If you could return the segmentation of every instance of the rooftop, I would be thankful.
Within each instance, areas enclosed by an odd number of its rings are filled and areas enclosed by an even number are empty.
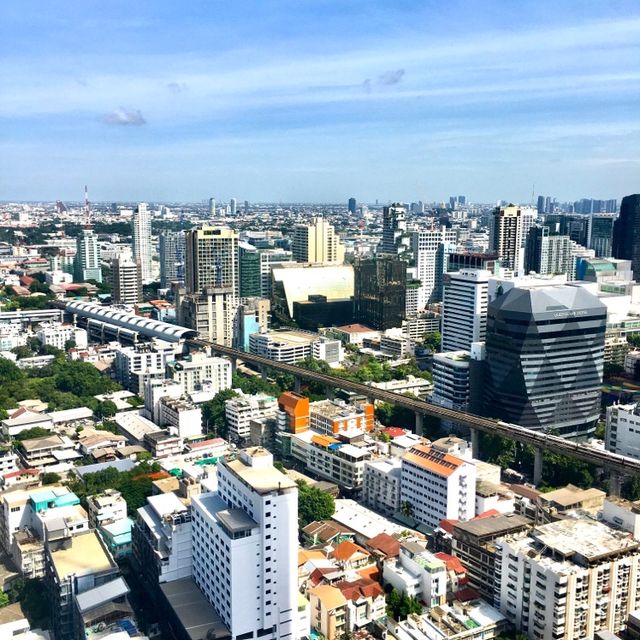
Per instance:
[[[257,468],[246,464],[239,459],[222,463],[230,470],[258,493],[266,493],[289,489],[297,489],[296,483],[285,475],[272,466],[263,468]]]
[[[453,529],[465,532],[478,537],[503,535],[508,532],[516,528],[524,528],[534,523],[528,518],[514,514],[505,514],[481,518],[477,518],[464,522],[460,522],[455,525]]]
[[[74,536],[70,540],[71,544],[68,549],[63,549],[51,552],[51,557],[56,573],[61,580],[71,575],[82,576],[105,571],[116,567],[104,550],[95,532],[92,531]]]
[[[451,475],[460,467],[464,464],[464,461],[454,456],[436,450],[427,445],[417,444],[402,456],[403,461],[408,462],[439,475],[447,477]]]

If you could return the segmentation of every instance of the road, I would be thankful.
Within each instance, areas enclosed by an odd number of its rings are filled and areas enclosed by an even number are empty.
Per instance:
[[[618,474],[633,474],[640,473],[640,460],[619,455],[611,452],[598,450],[583,444],[552,435],[534,431],[518,426],[464,412],[441,407],[416,398],[409,397],[361,383],[346,380],[330,375],[310,371],[301,367],[274,361],[270,359],[199,339],[189,339],[186,344],[197,348],[207,347],[217,354],[227,356],[233,360],[273,369],[303,379],[319,383],[334,389],[341,389],[352,392],[377,400],[391,403],[409,409],[422,416],[427,415],[459,423],[471,429],[505,437],[544,450],[552,451],[602,467]]]

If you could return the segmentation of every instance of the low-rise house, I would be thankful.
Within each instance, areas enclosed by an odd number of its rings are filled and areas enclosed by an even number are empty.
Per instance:
[[[53,429],[53,422],[50,416],[45,413],[39,413],[23,407],[9,412],[9,417],[1,421],[2,427],[3,435],[7,437],[14,437],[24,431],[35,428],[45,429],[49,431]]]
[[[383,578],[384,582],[391,585],[401,593],[423,602],[429,607],[446,603],[447,583],[447,573],[445,563],[437,558],[422,545],[415,542],[405,542],[401,544],[399,556],[385,561],[383,565]]]
[[[60,463],[60,462],[78,459],[82,457],[75,449],[74,444],[68,437],[54,434],[48,436],[39,438],[34,438],[22,441],[19,446],[19,453],[24,464],[28,467],[43,467]]]
[[[333,521],[315,521],[305,526],[302,530],[306,546],[312,546],[332,544],[338,544],[346,540],[353,541],[355,534],[346,527],[342,527]]]
[[[157,431],[145,434],[144,439],[144,443],[151,453],[154,458],[164,458],[180,454],[182,450],[182,441],[180,437],[164,431],[157,430]]]

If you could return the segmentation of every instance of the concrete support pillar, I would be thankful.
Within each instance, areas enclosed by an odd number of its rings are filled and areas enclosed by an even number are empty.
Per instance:
[[[266,366],[260,366],[260,368],[261,376],[263,380],[267,380],[268,377],[267,368]]]
[[[331,399],[330,400],[334,399],[335,393],[335,389],[334,387],[329,385],[325,385],[325,392],[327,399]]]
[[[479,430],[472,428],[470,430],[471,440],[472,456],[474,459],[478,459],[480,454],[479,449],[480,445],[479,440]]]
[[[297,376],[294,379],[294,389],[295,393],[301,393],[302,383],[301,378]]]
[[[236,374],[237,370],[237,358],[233,357],[231,357],[230,360],[231,364],[231,368],[232,376]]]
[[[422,436],[423,436],[424,426],[424,418],[423,414],[416,412],[415,415],[415,431],[417,435]]]
[[[609,495],[613,497],[620,497],[622,488],[622,475],[615,471],[609,471]]]
[[[542,479],[543,463],[543,450],[540,448],[535,448],[534,455],[534,474],[533,478],[535,486],[539,485]]]

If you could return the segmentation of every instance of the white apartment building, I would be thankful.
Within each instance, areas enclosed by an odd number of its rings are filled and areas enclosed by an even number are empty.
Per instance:
[[[306,450],[307,455],[306,464],[309,471],[337,484],[342,488],[357,495],[362,488],[363,483],[365,462],[371,459],[372,453],[367,449],[350,444],[344,444],[329,436],[311,435],[311,441]],[[301,436],[293,435],[292,440],[297,440]]]
[[[467,520],[475,516],[476,469],[475,465],[449,454],[434,449],[427,445],[417,444],[403,455],[401,466],[401,505],[406,503],[417,521],[435,529],[442,519]]]
[[[487,270],[470,270],[444,274],[443,308],[442,315],[442,340],[441,347],[442,351],[449,351],[470,350],[472,343],[485,340],[488,299],[488,281],[492,274]]]
[[[86,330],[73,325],[58,323],[43,323],[36,333],[36,336],[43,345],[49,345],[61,350],[65,350],[65,344],[69,341],[74,341],[77,348],[83,349],[87,347],[88,343],[88,336]]]
[[[623,628],[630,613],[640,607],[640,590],[637,582],[640,569],[640,542],[630,537],[628,532],[617,530],[594,520],[568,518],[536,527],[528,534],[517,534],[496,540],[496,574],[498,578],[494,595],[495,603],[517,629],[537,640],[572,640],[582,638],[592,638],[597,631],[606,630],[617,633]]]
[[[390,584],[402,594],[412,597],[425,603],[429,608],[446,603],[447,585],[447,571],[445,563],[436,557],[423,546],[416,542],[403,542],[400,547],[399,557],[386,560],[383,565],[383,579],[384,583]]]
[[[126,388],[142,396],[144,395],[144,386],[149,379],[156,378],[164,379],[164,375],[167,363],[171,359],[175,357],[175,345],[158,340],[148,344],[141,344],[129,347],[121,347],[116,351],[114,366],[117,380]]]
[[[141,264],[126,258],[119,257],[111,262],[112,300],[113,304],[127,305],[134,305],[143,302],[143,284]]]
[[[297,520],[297,484],[274,468],[272,455],[262,447],[240,450],[238,458],[219,463],[217,469],[218,491],[194,497],[192,503],[194,519],[193,534],[194,580],[230,630],[233,640],[260,638],[267,640],[294,640],[298,632],[298,603],[297,562],[298,535]]]
[[[322,360],[326,362],[330,365],[339,366],[344,359],[344,349],[341,341],[328,338],[324,336],[320,336],[312,343],[311,354],[314,359],[318,360]]]
[[[608,450],[618,454],[635,458],[640,460],[640,405],[634,403],[623,405],[612,405],[606,408],[606,414],[605,445]]]
[[[152,268],[151,218],[147,203],[139,203],[132,217],[132,245],[133,259],[139,265],[141,278],[143,285],[153,281]]]
[[[27,344],[27,333],[22,330],[22,325],[15,323],[17,324],[4,324],[0,325],[0,351],[8,352],[18,346],[23,346]]]
[[[232,383],[232,365],[229,360],[219,357],[212,357],[199,353],[193,353],[189,359],[177,361],[172,361],[167,364],[167,371],[171,378],[181,385],[184,394],[191,394],[195,391],[202,389],[203,385],[210,383],[214,389],[214,393],[230,388]]]
[[[123,520],[127,517],[127,504],[120,492],[114,489],[107,489],[99,494],[95,494],[87,497],[87,505],[89,521],[93,528],[104,525]]]
[[[281,330],[265,333],[252,333],[249,338],[250,352],[254,354],[263,356],[279,362],[294,364],[308,357],[312,356],[318,359],[324,359],[330,364],[338,365],[344,358],[344,350],[340,341],[328,339],[314,333],[298,330]]]
[[[165,493],[148,497],[148,504],[138,509],[137,520],[132,532],[133,548],[141,566],[151,582],[168,582],[191,576],[192,572],[192,512],[178,497],[175,493]]]
[[[369,507],[378,512],[390,517],[400,509],[401,462],[399,458],[390,457],[366,461],[364,465],[363,480],[362,501]]]
[[[443,276],[446,270],[448,252],[454,249],[457,241],[457,235],[455,230],[449,230],[444,227],[437,227],[413,232],[411,236],[413,253],[416,270],[416,276],[419,281],[417,310],[424,309],[427,305],[441,300],[442,292]]]
[[[179,398],[183,396],[183,389],[180,383],[171,379],[149,379],[144,386],[144,416],[160,426],[160,406],[159,408],[160,399],[165,397],[170,398]]]
[[[202,435],[203,431],[202,418],[202,409],[194,404],[189,400],[185,398],[180,398],[162,397],[158,403],[159,415],[159,426],[164,427],[168,427],[170,432],[176,433],[180,439],[192,439]]]
[[[249,439],[250,435],[250,424],[252,420],[260,420],[265,418],[274,417],[278,407],[277,399],[271,396],[265,394],[247,395],[243,394],[225,401],[225,418],[230,439],[235,442],[243,441]]]

